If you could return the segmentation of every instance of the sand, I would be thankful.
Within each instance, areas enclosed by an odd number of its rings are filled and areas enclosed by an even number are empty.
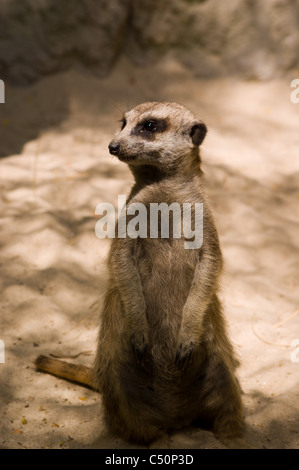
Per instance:
[[[123,111],[138,103],[149,100],[170,100],[186,105],[208,125],[209,133],[202,147],[203,169],[226,263],[221,294],[231,337],[241,361],[238,375],[242,386],[247,440],[257,447],[282,449],[299,448],[299,351],[293,341],[299,338],[299,105],[290,101],[292,77],[270,82],[243,82],[236,79],[199,80],[169,58],[149,69],[136,69],[122,59],[108,79],[98,79],[74,70],[46,78],[27,88],[6,87],[6,104],[0,104],[0,128],[1,222],[0,229],[1,261],[0,338],[5,344],[5,363],[0,363],[1,396],[0,448],[69,448],[132,449],[137,447],[109,434],[103,421],[101,399],[95,392],[36,371],[33,363],[37,355],[53,353],[62,356],[81,355],[74,360],[86,365],[92,364],[98,325],[98,316],[106,286],[105,260],[111,241],[98,239],[95,234],[95,206],[101,202],[117,203],[118,194],[128,194],[133,179],[126,166],[108,154],[107,147]],[[170,447],[174,449],[223,448],[210,432],[189,428],[170,435]]]

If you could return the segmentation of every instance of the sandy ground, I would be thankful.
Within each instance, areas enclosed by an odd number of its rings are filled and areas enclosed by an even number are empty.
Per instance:
[[[88,365],[92,363],[99,315],[106,284],[105,260],[110,240],[99,240],[95,235],[95,206],[101,202],[117,203],[117,194],[128,194],[133,179],[126,166],[109,156],[107,146],[125,109],[147,100],[171,100],[186,105],[208,125],[209,132],[202,149],[203,167],[226,262],[222,295],[231,337],[242,362],[238,372],[244,393],[246,439],[260,448],[299,448],[299,361],[299,354],[290,343],[299,338],[299,106],[290,102],[290,78],[269,83],[241,82],[231,79],[199,81],[170,59],[153,68],[137,70],[122,60],[108,79],[101,80],[73,71],[53,76],[25,89],[6,87],[6,104],[0,104],[0,129],[1,221],[0,230],[1,260],[0,338],[5,343],[5,363],[0,363],[1,396],[0,448],[134,448],[130,444],[109,434],[102,420],[101,397],[94,392],[36,371],[33,362],[38,354],[80,355],[75,361]],[[170,445],[172,449],[223,448],[211,434],[200,430],[186,429],[172,435]]]

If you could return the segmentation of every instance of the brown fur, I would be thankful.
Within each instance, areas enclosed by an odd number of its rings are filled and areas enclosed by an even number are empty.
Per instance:
[[[170,238],[113,238],[108,261],[109,283],[102,313],[97,350],[93,373],[94,385],[102,394],[107,422],[114,432],[133,442],[149,444],[167,431],[195,424],[208,425],[219,439],[243,447],[244,443],[241,438],[243,425],[240,389],[235,373],[237,362],[227,334],[220,301],[218,296],[219,280],[222,268],[222,257],[217,233],[204,191],[199,151],[199,147],[206,133],[206,127],[185,108],[174,103],[144,103],[125,114],[122,129],[110,144],[110,152],[128,164],[135,178],[135,183],[127,202],[127,207],[134,202],[141,202],[147,207],[153,202],[203,203],[204,212],[203,231],[203,246],[199,249],[184,249],[184,239]]]

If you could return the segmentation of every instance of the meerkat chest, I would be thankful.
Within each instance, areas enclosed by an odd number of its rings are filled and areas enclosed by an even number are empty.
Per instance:
[[[176,189],[161,186],[134,198],[130,204],[131,208],[135,207],[138,211],[138,221],[133,214],[128,223],[128,233],[137,225],[139,233],[132,242],[133,249],[132,251],[140,277],[148,310],[148,318],[152,317],[153,322],[167,322],[168,316],[180,315],[192,283],[195,269],[199,259],[202,240],[202,206],[200,196],[177,187]]]
[[[161,345],[165,356],[165,344],[168,344],[171,352],[174,346],[173,342],[177,336],[182,319],[183,309],[187,299],[193,280],[198,257],[198,253],[184,249],[183,240],[177,239],[166,240],[157,238],[158,239],[140,239],[136,240],[135,256],[136,264],[142,286],[146,308],[146,314],[150,330],[150,335],[151,343],[156,345],[155,347],[159,349]]]
[[[184,246],[184,239],[145,238],[136,240],[134,255],[137,267],[144,289],[150,291],[152,296],[158,291],[162,291],[169,297],[173,298],[181,291],[185,291],[190,288],[193,278],[196,265],[199,258],[198,250],[187,250]]]
[[[148,240],[144,244],[149,249],[153,248],[158,250],[159,255],[166,254],[171,261],[175,255],[175,250],[181,251],[181,249],[193,251],[200,249],[203,241],[203,221],[204,207],[202,194],[198,187],[188,187],[187,183],[183,183],[167,182],[163,184],[155,184],[142,190],[131,199],[126,208],[126,232],[128,237],[135,239],[139,239]]]

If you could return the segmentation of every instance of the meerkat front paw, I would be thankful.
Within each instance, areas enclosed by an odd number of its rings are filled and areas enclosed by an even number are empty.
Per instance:
[[[175,358],[175,364],[180,367],[184,368],[185,367],[192,362],[194,349],[195,349],[195,342],[189,339],[187,341],[181,340],[178,343],[178,345]]]
[[[148,344],[147,335],[143,333],[137,334],[135,333],[131,335],[130,339],[131,347],[132,351],[137,363],[141,365],[148,361]]]

